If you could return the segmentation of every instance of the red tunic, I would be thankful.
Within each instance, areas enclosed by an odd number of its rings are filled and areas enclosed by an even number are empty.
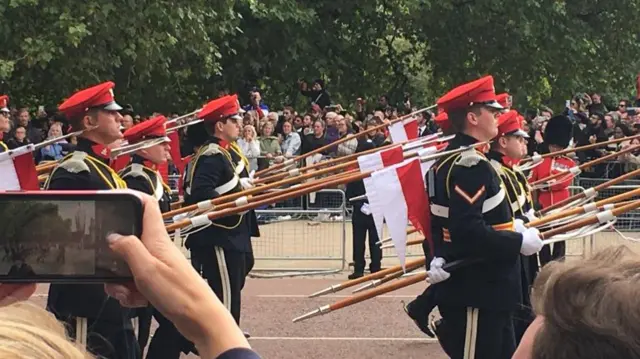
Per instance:
[[[567,179],[563,180],[565,176],[560,177],[555,180],[553,185],[536,191],[538,202],[543,209],[552,205],[569,197],[570,193],[568,188],[571,184],[573,179],[568,172],[570,168],[575,167],[575,162],[571,159],[565,156],[554,156],[556,157],[545,158],[541,164],[531,170],[529,181],[532,182],[543,179],[561,172],[567,172]]]

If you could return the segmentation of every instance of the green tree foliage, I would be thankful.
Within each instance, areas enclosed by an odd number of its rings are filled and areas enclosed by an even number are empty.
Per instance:
[[[146,112],[188,111],[217,95],[218,90],[227,89],[245,96],[251,86],[261,86],[266,100],[277,106],[287,103],[303,104],[306,100],[297,92],[297,79],[324,79],[335,102],[350,105],[356,97],[374,98],[383,93],[389,94],[398,103],[405,92],[414,93],[414,102],[429,104],[451,86],[487,73],[495,75],[498,89],[514,93],[516,104],[534,105],[544,102],[558,105],[575,92],[596,90],[617,97],[627,97],[632,94],[638,66],[640,2],[632,0],[609,1],[517,0],[363,0],[339,1],[283,0],[186,0],[182,1],[116,0],[6,0],[0,3],[0,40],[3,50],[0,54],[0,88],[22,104],[34,106],[41,103],[55,104],[76,89],[110,79],[116,82],[119,101]]]

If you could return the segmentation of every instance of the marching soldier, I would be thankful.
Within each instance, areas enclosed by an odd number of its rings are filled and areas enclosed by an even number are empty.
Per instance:
[[[171,190],[164,182],[160,174],[154,167],[166,163],[169,150],[169,144],[170,140],[166,135],[165,125],[168,120],[163,116],[158,116],[134,126],[125,131],[123,135],[129,145],[134,145],[143,141],[150,141],[159,140],[158,144],[138,150],[132,155],[130,164],[118,173],[126,183],[127,187],[153,196],[158,200],[161,211],[166,212],[170,211],[171,195]],[[152,314],[158,318],[158,322],[162,324],[166,319],[158,312],[149,307],[137,309],[139,325],[138,330],[138,342],[143,352],[149,338],[152,318]],[[170,337],[171,341],[176,341],[182,336]],[[164,330],[159,329],[155,332],[162,334]],[[162,341],[163,336],[159,335]]]
[[[518,114],[514,109],[505,113],[499,118],[498,135],[491,144],[491,151],[486,155],[491,164],[500,177],[506,188],[507,198],[511,206],[514,218],[519,219],[526,223],[534,219],[533,211],[528,183],[521,183],[524,176],[514,163],[526,156],[526,142],[529,137],[527,133],[521,129],[521,124]],[[521,288],[521,296],[514,314],[513,322],[516,344],[520,341],[526,329],[533,320],[533,314],[531,310],[530,293],[530,287],[533,282],[532,262],[537,267],[537,255],[526,256],[521,254],[520,260]]]
[[[45,185],[45,189],[56,190],[106,190],[126,188],[126,184],[108,165],[110,155],[107,145],[123,137],[119,129],[122,117],[118,111],[122,109],[115,101],[113,93],[114,82],[107,82],[78,92],[73,95],[60,105],[59,110],[65,114],[73,128],[77,130],[87,129],[78,139],[76,151],[68,155],[54,168]],[[94,355],[106,358],[127,359],[140,357],[140,350],[136,341],[128,309],[121,307],[118,301],[106,295],[103,284],[51,284],[46,308],[54,313],[57,318],[67,324],[70,329],[70,335],[86,346]],[[86,333],[86,343],[84,339],[82,333]]]
[[[0,98],[0,152],[4,152],[8,150],[7,145],[2,141],[5,134],[11,129],[10,122],[10,111],[7,106],[9,98],[7,95],[2,95]]]
[[[381,269],[382,249],[376,244],[379,240],[378,234],[376,228],[371,212],[368,208],[368,201],[366,199],[353,202],[353,209],[354,207],[352,226],[353,250],[354,272],[347,277],[351,280],[364,276],[365,262],[365,245],[368,232],[369,239],[370,263],[369,269],[371,273],[375,273]],[[360,138],[355,152],[357,153],[366,151],[382,145],[383,137],[377,133],[373,132],[368,134],[365,138]],[[347,184],[346,193],[347,199],[365,194],[364,182],[361,180]],[[369,120],[366,125],[365,129],[377,126],[376,120]]]
[[[515,350],[515,344],[512,317],[521,293],[519,254],[530,255],[541,249],[542,243],[537,229],[521,229],[521,233],[514,232],[513,213],[502,180],[483,153],[474,148],[466,151],[439,159],[428,173],[431,203],[432,233],[435,244],[435,258],[430,262],[429,277],[431,284],[439,284],[435,289],[435,299],[442,317],[437,329],[437,335],[444,350],[453,358],[510,358]],[[454,149],[490,140],[498,135],[496,116],[502,108],[496,101],[492,77],[488,76],[454,89],[438,100],[438,104],[447,112],[451,125],[457,132],[448,149]],[[444,264],[456,260],[473,261],[469,265],[460,267],[452,274],[442,269]]]
[[[206,129],[210,136],[208,140],[198,151],[185,181],[185,203],[189,205],[198,203],[253,187],[252,181],[248,173],[248,162],[233,143],[237,140],[240,132],[239,121],[243,120],[239,113],[240,109],[236,95],[219,98],[210,102],[200,112],[198,117],[204,120]],[[232,215],[215,220],[209,227],[188,236],[185,246],[190,250],[192,263],[203,276],[238,323],[240,323],[241,293],[246,277],[253,266],[253,258],[251,236],[259,236],[255,212],[250,211],[244,214]]]
[[[548,122],[543,135],[544,142],[548,147],[550,152],[554,152],[562,150],[568,147],[572,137],[572,131],[573,127],[569,118],[563,115],[559,115],[554,117]],[[561,177],[557,180],[553,180],[549,185],[539,189],[537,200],[541,208],[543,209],[570,197],[569,187],[573,180],[572,175],[565,179]],[[542,163],[531,170],[529,180],[531,182],[551,176],[560,172],[565,172],[574,167],[575,163],[572,159],[566,156],[551,156],[543,159]],[[542,266],[553,260],[563,259],[566,253],[566,242],[560,241],[543,247],[539,254],[540,264]]]

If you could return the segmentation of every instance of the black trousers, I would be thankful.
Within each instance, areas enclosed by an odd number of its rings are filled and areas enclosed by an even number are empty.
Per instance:
[[[518,306],[513,314],[513,322],[516,345],[519,344],[525,331],[532,322],[535,316],[532,309],[530,297],[531,289],[535,276],[537,273],[537,258],[535,255],[531,256],[527,256],[521,255],[520,259],[521,267],[521,290],[522,302],[517,304]]]
[[[149,305],[149,306],[142,308],[136,308],[136,316],[138,319],[138,343],[142,353],[144,354],[144,350],[146,347],[149,341],[151,327],[153,315],[153,307]]]
[[[372,216],[364,214],[361,210],[362,202],[355,202],[352,220],[353,253],[354,271],[360,273],[364,272],[365,266],[365,244],[368,232],[369,246],[371,261],[369,268],[373,273],[381,269],[382,251],[378,245],[376,244],[379,240],[374,221]]]
[[[443,319],[438,328],[438,335],[440,343],[447,354],[454,359],[510,359],[515,351],[515,341],[511,313],[506,311],[481,310],[476,308],[439,305],[439,309]]]
[[[119,323],[102,320],[87,319],[87,350],[97,357],[107,359],[137,359],[142,358],[141,351],[135,336],[135,334],[129,318],[123,318],[123,322]],[[76,317],[56,318],[65,324],[70,338],[76,339]]]
[[[566,254],[566,244],[565,240],[560,242],[552,243],[553,247],[553,251],[549,245],[545,245],[538,254],[540,259],[540,265],[543,266],[550,262],[554,260],[563,260]]]
[[[231,313],[238,325],[240,323],[241,301],[241,291],[245,283],[245,279],[253,265],[253,257],[251,253],[237,252],[217,247],[210,249],[206,249],[191,250],[191,261],[196,270],[206,279],[209,285],[216,294],[220,300]]]
[[[178,331],[174,324],[164,317],[161,313],[156,310],[155,309],[153,315],[159,325],[150,343],[146,359],[179,359],[182,352],[187,354],[190,352],[195,352],[195,345],[181,335]]]

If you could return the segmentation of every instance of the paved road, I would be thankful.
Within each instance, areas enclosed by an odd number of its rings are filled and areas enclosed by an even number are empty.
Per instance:
[[[438,344],[421,333],[408,318],[402,309],[401,301],[409,301],[423,289],[422,285],[417,285],[321,317],[317,317],[300,323],[292,323],[293,318],[318,307],[345,298],[350,292],[346,291],[320,298],[310,299],[306,295],[342,281],[346,274],[320,278],[249,279],[243,293],[242,328],[251,333],[250,345],[265,359],[312,358],[316,359],[385,358],[397,357],[406,359],[415,358],[437,359],[446,358]],[[43,306],[46,301],[46,286],[41,286],[33,301]],[[198,358],[194,354],[182,358]]]

